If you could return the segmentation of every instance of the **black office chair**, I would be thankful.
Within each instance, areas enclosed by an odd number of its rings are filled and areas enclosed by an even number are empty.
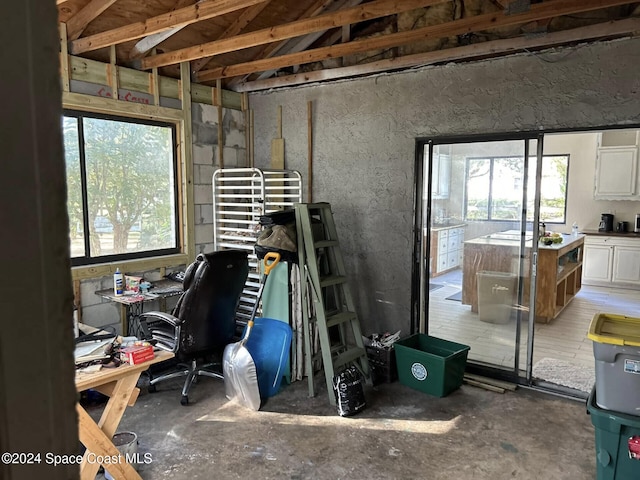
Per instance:
[[[151,369],[149,373],[150,381],[149,392],[155,391],[156,384],[164,380],[187,375],[182,391],[181,405],[187,405],[189,389],[199,374],[222,379],[221,359],[225,346],[231,342],[236,330],[235,312],[249,272],[247,252],[236,250],[226,250],[208,254],[200,254],[186,270],[183,285],[185,290],[171,314],[155,311],[142,313],[139,318],[142,330],[146,330],[146,337],[155,341],[158,348],[173,352],[177,361],[178,371],[173,371],[154,378]]]

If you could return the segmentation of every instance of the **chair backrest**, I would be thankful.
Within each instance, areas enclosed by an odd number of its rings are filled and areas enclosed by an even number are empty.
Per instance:
[[[199,254],[194,262],[186,270],[183,284],[185,290],[173,311],[173,315],[182,320],[178,357],[193,357],[199,354],[221,352],[232,339],[235,333],[235,312],[248,275],[248,253],[240,250],[225,250],[207,254]]]

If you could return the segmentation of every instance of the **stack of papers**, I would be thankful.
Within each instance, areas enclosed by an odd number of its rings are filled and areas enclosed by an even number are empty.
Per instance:
[[[110,357],[104,351],[106,346],[114,341],[115,337],[116,336],[102,340],[97,340],[77,343],[75,350],[75,363],[79,364],[95,360],[102,360]]]

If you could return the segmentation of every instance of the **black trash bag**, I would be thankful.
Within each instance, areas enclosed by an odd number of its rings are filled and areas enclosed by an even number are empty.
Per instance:
[[[260,225],[264,226],[283,225],[294,222],[295,223],[295,209],[286,209],[284,210],[276,211],[268,213],[259,217],[259,221]]]
[[[338,412],[339,416],[350,416],[356,414],[365,408],[366,404],[363,387],[364,379],[359,370],[355,366],[351,366],[334,376],[333,385]]]

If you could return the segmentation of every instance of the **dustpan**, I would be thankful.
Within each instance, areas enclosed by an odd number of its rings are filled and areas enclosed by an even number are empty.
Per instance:
[[[259,410],[261,402],[256,366],[252,356],[246,347],[253,328],[256,313],[262,294],[266,278],[270,271],[280,261],[280,255],[269,251],[264,258],[264,272],[262,276],[259,289],[254,307],[243,336],[240,341],[226,346],[223,353],[223,373],[226,397],[256,411]]]
[[[276,319],[259,317],[255,319],[251,335],[245,345],[252,357],[256,367],[259,390],[261,398],[268,398],[277,394],[280,388],[283,376],[287,375],[287,371],[292,335],[292,330],[288,324]]]

